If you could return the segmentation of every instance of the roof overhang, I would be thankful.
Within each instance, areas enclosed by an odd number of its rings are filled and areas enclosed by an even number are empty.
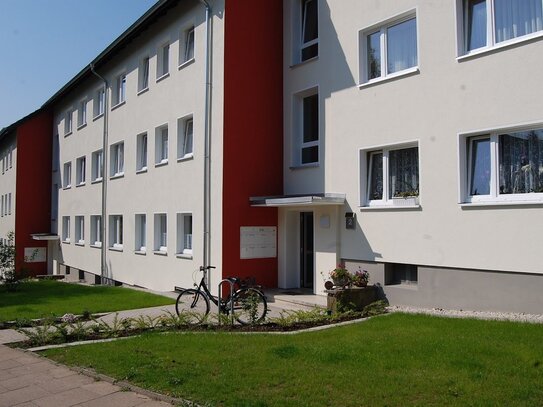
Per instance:
[[[50,241],[59,240],[60,238],[57,234],[47,233],[37,233],[35,234],[31,234],[33,240],[44,241]]]
[[[256,207],[289,207],[312,206],[342,206],[345,202],[345,194],[337,194],[328,193],[324,194],[293,195],[260,197],[250,197],[251,206]]]

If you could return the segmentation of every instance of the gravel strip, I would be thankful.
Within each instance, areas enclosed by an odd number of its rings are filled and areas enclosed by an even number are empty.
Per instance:
[[[446,317],[457,318],[472,318],[486,320],[493,320],[519,322],[534,323],[543,323],[543,315],[539,314],[513,313],[499,312],[481,311],[449,310],[438,308],[421,308],[406,306],[390,306],[386,308],[390,312],[398,312],[418,314],[423,314]]]

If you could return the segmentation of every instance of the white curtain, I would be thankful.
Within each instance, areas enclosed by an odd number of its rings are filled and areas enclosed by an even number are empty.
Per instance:
[[[419,183],[418,158],[418,147],[413,148],[389,151],[389,197],[401,196],[400,193],[405,193],[414,195],[418,195]]]
[[[417,40],[416,19],[414,18],[388,28],[387,33],[387,73],[389,74],[410,68],[417,65]]]
[[[495,0],[495,18],[496,42],[500,42],[508,40],[535,32],[543,30],[543,0]]]

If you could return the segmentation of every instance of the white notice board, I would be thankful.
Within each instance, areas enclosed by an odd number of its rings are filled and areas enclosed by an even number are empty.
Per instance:
[[[24,250],[24,258],[26,263],[35,263],[46,262],[47,254],[47,249],[44,247],[25,247]]]
[[[273,258],[277,257],[276,237],[277,233],[277,227],[240,227],[240,259],[267,258]]]

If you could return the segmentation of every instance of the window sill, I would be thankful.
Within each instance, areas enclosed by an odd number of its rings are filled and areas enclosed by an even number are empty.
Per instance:
[[[169,71],[168,73],[166,73],[156,79],[156,83],[157,83],[169,77],[170,75]]]
[[[159,167],[164,166],[168,164],[168,160],[166,159],[158,163],[155,163],[155,167]]]
[[[490,54],[494,52],[498,52],[506,49],[523,43],[532,41],[537,40],[543,38],[543,31],[538,31],[538,32],[519,37],[490,46],[485,47],[477,49],[463,55],[456,57],[457,62],[462,62],[479,57]]]
[[[77,184],[76,187],[80,187],[85,185],[87,183],[83,182],[81,182]]]
[[[419,69],[417,65],[416,67],[411,68],[395,73],[382,77],[378,78],[362,83],[357,86],[361,89],[369,87],[390,81],[414,75],[421,74]]]
[[[63,240],[62,243],[65,244],[70,244],[71,243],[70,240]]]
[[[194,157],[192,153],[188,154],[186,154],[186,155],[177,159],[177,162],[181,162],[185,161],[192,160]]]
[[[109,247],[108,249],[111,251],[123,252],[123,248],[122,246],[120,247]]]
[[[383,210],[387,211],[402,210],[412,210],[416,209],[417,210],[421,209],[421,205],[419,204],[415,204],[417,205],[385,205],[365,206],[359,207],[360,212],[361,211],[370,211],[374,210],[378,211]]]
[[[91,244],[90,247],[94,248],[98,248],[101,249],[102,247],[102,245],[101,244],[93,243],[95,244]]]
[[[125,103],[126,105],[126,100],[124,100],[111,107],[111,111],[115,110],[120,107],[124,105]]]
[[[72,133],[72,131],[70,131],[66,133],[65,132],[64,137],[67,137],[71,135]]]
[[[102,182],[102,178],[98,178],[96,179],[91,181],[91,184],[101,183]]]
[[[101,118],[101,116],[102,118],[104,114],[102,113],[99,114],[93,118],[93,121],[95,121]]]
[[[143,167],[143,168],[137,170],[136,173],[136,174],[140,174],[148,172],[147,171],[147,167]]]
[[[78,246],[82,247],[86,244],[83,242],[76,242],[75,245]]]
[[[307,163],[309,164],[294,165],[289,167],[290,170],[299,170],[311,168],[315,168],[320,166],[320,164],[318,163]]]
[[[385,290],[390,289],[395,289],[395,288],[404,290],[408,290],[417,291],[418,289],[418,284],[400,283],[396,283],[398,284],[385,284],[384,288]]]
[[[61,189],[66,190],[71,189],[71,185],[69,185],[64,187]]]
[[[78,131],[86,127],[87,125],[86,121],[85,123],[84,123],[80,125],[78,125],[77,129]]]
[[[167,251],[158,250],[156,250],[152,252],[156,255],[167,256]]]
[[[122,178],[124,177],[124,172],[122,173],[117,173],[111,176],[110,175],[110,180],[112,180]]]
[[[466,202],[458,204],[463,209],[482,207],[519,206],[543,206],[543,200],[536,200],[514,201],[492,201],[488,201]]]
[[[146,255],[147,253],[146,251],[142,250],[136,250],[135,249],[134,254],[141,255]]]
[[[179,258],[191,260],[193,259],[193,255],[192,254],[178,253],[177,252],[176,257]]]
[[[178,66],[178,70],[180,70],[190,65],[195,62],[195,58],[194,57],[182,63]]]
[[[289,68],[294,69],[312,62],[318,60],[319,58],[318,54],[317,56],[307,59],[308,60],[298,62],[289,66]]]
[[[144,88],[140,90],[137,92],[137,96],[139,96],[145,93],[149,90],[149,87],[145,87],[147,88]]]

